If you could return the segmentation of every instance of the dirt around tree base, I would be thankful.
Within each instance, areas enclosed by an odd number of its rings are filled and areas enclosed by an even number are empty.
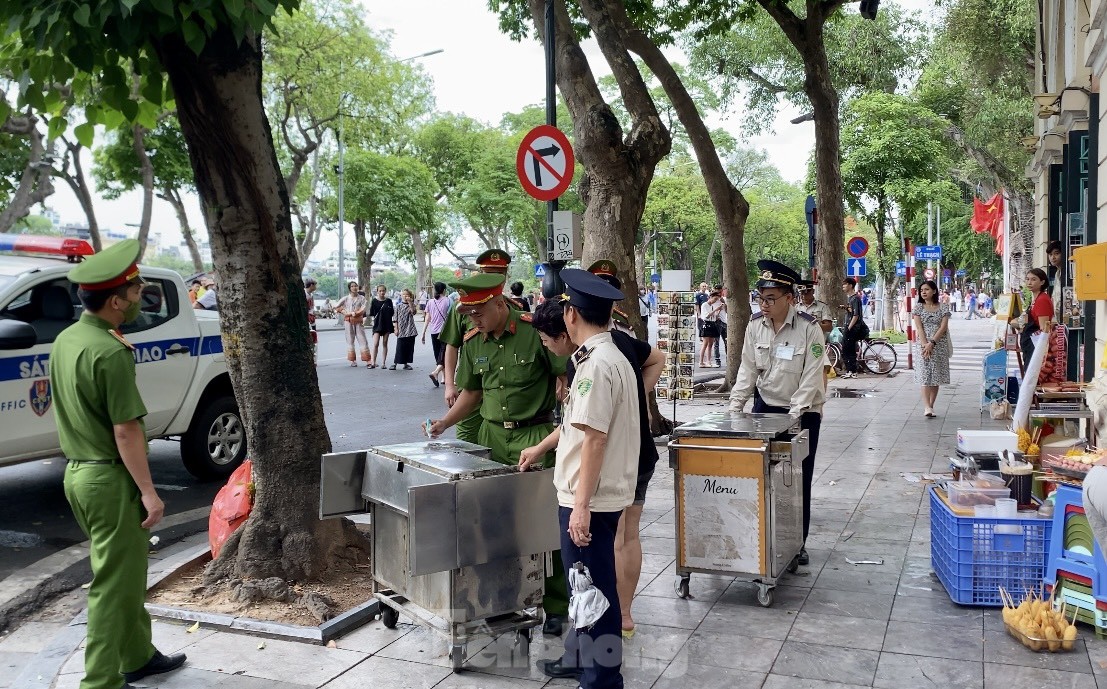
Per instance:
[[[289,583],[277,578],[254,581],[230,580],[214,586],[205,586],[203,582],[204,569],[209,560],[200,559],[174,573],[147,593],[149,603],[210,613],[232,615],[273,622],[313,627],[372,599],[371,569],[368,565],[356,565],[351,568],[334,568],[319,582]]]

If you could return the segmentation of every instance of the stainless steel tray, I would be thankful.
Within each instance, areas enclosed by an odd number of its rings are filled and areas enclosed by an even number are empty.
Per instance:
[[[498,463],[475,453],[488,453],[487,448],[460,441],[425,441],[373,447],[371,452],[381,456],[425,471],[451,481],[516,472],[518,468]]]
[[[733,415],[729,412],[713,412],[677,427],[672,432],[672,437],[703,436],[713,436],[735,438],[773,439],[782,434],[799,428],[799,421],[794,421],[786,414],[746,414],[742,416]]]

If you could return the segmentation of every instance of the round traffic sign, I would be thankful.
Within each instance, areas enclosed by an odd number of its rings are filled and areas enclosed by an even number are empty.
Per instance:
[[[925,279],[930,280],[934,279],[935,275],[935,271],[933,269],[927,268],[924,272]]]
[[[541,125],[529,131],[522,141],[517,152],[516,168],[519,179],[525,191],[534,198],[541,201],[551,201],[563,194],[571,184],[574,170],[574,158],[571,145],[563,132],[550,125]]]
[[[847,253],[854,258],[861,258],[866,256],[869,246],[869,242],[864,237],[856,236],[849,239],[847,243]]]

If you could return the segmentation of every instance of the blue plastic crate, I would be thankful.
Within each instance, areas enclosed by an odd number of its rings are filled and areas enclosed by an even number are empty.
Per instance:
[[[1013,519],[961,517],[953,513],[937,493],[935,487],[930,487],[930,519],[932,567],[953,601],[957,604],[1000,607],[1003,603],[998,592],[1001,586],[1016,596],[1025,590],[1037,590],[1042,584],[1046,566],[1048,546],[1052,528],[1052,520],[1039,518]]]

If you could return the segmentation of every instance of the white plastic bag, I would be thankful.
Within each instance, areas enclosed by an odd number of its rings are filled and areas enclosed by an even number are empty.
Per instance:
[[[581,629],[593,626],[611,606],[609,602],[601,591],[594,586],[589,571],[582,563],[577,561],[569,571],[569,582],[571,590],[569,605],[569,617],[574,620],[574,628]]]

